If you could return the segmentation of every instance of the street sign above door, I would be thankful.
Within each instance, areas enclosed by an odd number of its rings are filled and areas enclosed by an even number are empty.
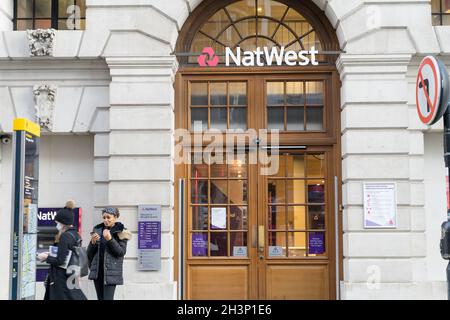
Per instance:
[[[427,125],[431,125],[437,122],[442,116],[444,114],[448,104],[449,94],[449,83],[448,74],[445,65],[435,57],[427,56],[422,61],[419,67],[416,84],[416,104],[419,117],[422,122]]]

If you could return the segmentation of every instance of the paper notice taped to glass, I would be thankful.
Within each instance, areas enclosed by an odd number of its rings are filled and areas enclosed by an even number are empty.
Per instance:
[[[227,209],[225,208],[211,208],[211,227],[214,229],[226,229],[227,227]]]

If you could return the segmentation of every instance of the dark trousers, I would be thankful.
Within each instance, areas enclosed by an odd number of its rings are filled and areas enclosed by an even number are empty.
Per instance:
[[[94,280],[94,283],[98,299],[99,300],[114,300],[114,295],[116,287],[116,285],[104,285],[103,278],[100,282],[99,280]]]
[[[103,270],[99,271],[98,277],[94,282],[98,300],[114,300],[114,295],[116,287],[116,285],[105,285],[104,283],[104,279]]]
[[[446,269],[447,279],[447,290],[448,300],[450,300],[450,260],[449,262]]]

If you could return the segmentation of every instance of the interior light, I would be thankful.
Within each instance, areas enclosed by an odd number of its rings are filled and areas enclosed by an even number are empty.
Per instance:
[[[257,11],[260,12],[262,11],[262,8],[260,7],[258,7]]]

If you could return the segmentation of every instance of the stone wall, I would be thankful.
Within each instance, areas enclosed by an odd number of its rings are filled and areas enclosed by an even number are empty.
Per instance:
[[[96,210],[105,205],[116,205],[123,211],[123,221],[136,235],[129,245],[125,269],[126,285],[118,289],[117,297],[125,299],[176,299],[176,282],[173,277],[174,239],[174,180],[173,169],[174,92],[173,83],[178,64],[172,53],[184,21],[202,0],[87,0],[87,29],[83,31],[56,31],[53,58],[30,58],[26,32],[11,32],[11,2],[3,1],[0,7],[0,82],[0,130],[10,132],[13,117],[31,116],[33,104],[30,87],[43,82],[54,82],[58,87],[55,134],[95,134],[94,158],[94,203]],[[429,247],[426,242],[428,230],[424,178],[424,134],[429,128],[419,124],[415,113],[413,83],[418,63],[424,54],[450,54],[450,27],[432,27],[429,0],[380,1],[344,0],[313,0],[327,16],[336,31],[343,52],[336,64],[341,77],[343,201],[344,280],[341,285],[342,297],[346,299],[369,298],[395,299],[400,298],[445,298],[445,286],[428,276],[427,261]],[[159,204],[163,206],[162,270],[158,272],[136,272],[137,208],[138,204]],[[393,181],[397,182],[398,228],[394,230],[367,231],[363,229],[362,184],[366,181]],[[9,204],[2,201],[0,211],[2,221],[9,221]],[[0,179],[0,186],[10,182],[3,175]],[[3,157],[0,172],[5,172]]]

